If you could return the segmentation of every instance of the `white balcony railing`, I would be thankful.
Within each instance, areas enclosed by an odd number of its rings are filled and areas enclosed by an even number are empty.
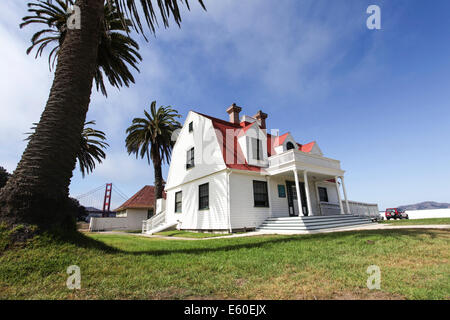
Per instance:
[[[305,153],[297,150],[290,150],[283,153],[273,156],[269,158],[269,168],[273,168],[292,162],[297,162],[321,167],[334,169],[341,170],[340,165],[340,161],[324,157],[317,155]]]

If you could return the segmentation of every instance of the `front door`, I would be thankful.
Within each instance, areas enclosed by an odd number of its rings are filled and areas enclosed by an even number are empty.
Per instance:
[[[289,212],[289,216],[298,216],[298,211],[296,212],[294,204],[294,194],[296,194],[295,187],[295,183],[291,181],[286,181],[287,195]]]
[[[286,185],[288,198],[289,216],[299,216],[299,212],[297,204],[297,196],[295,182],[291,181],[286,181]],[[301,212],[302,212],[301,216],[308,216],[308,210],[306,198],[305,184],[302,182],[300,182],[300,193],[302,205]]]

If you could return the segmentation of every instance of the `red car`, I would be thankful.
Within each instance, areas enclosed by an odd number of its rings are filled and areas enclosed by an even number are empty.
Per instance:
[[[404,209],[390,208],[388,209],[386,209],[385,214],[387,220],[394,219],[409,219],[409,217],[407,213],[406,213]]]

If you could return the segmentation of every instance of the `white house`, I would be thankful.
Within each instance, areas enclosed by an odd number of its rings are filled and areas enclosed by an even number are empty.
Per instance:
[[[164,216],[165,225],[177,225],[179,229],[187,230],[228,232],[245,229],[254,229],[260,227],[266,219],[303,216],[334,216],[355,211],[358,205],[367,212],[368,205],[348,201],[344,181],[344,173],[338,160],[325,157],[316,142],[304,144],[298,143],[289,132],[280,135],[267,132],[266,125],[267,114],[260,111],[252,117],[246,115],[240,116],[241,108],[234,103],[226,110],[229,115],[229,122],[196,112],[190,111],[176,141],[173,152],[165,190],[167,195]],[[371,212],[377,215],[379,208],[371,208]],[[341,199],[340,187],[344,193]],[[151,227],[143,227],[148,231]]]
[[[91,218],[89,230],[92,231],[126,230],[140,230],[142,227],[142,221],[151,218],[157,210],[154,209],[155,203],[155,186],[146,185],[116,209],[116,217],[109,217],[111,218],[101,217]]]

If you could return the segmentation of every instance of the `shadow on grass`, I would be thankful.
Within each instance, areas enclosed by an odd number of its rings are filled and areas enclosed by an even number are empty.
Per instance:
[[[58,231],[51,231],[53,232],[48,232],[43,235],[44,241],[49,241],[64,244],[70,244],[79,247],[87,249],[93,249],[103,251],[106,253],[120,253],[125,251],[109,245],[102,241],[97,240],[90,237],[81,232],[77,231],[64,232]]]
[[[426,235],[436,238],[437,236],[435,232],[424,229],[419,230],[379,230],[357,231],[341,232],[321,234],[305,235],[280,235],[260,236],[240,238],[224,239],[219,239],[228,243],[223,245],[195,248],[173,249],[165,249],[134,251],[128,251],[119,249],[120,252],[133,255],[151,255],[184,254],[201,254],[213,252],[223,252],[235,250],[245,249],[262,248],[276,244],[305,241],[318,239],[326,241],[334,241],[342,239],[345,236],[355,236],[359,238],[368,238],[372,236],[386,236],[400,238],[403,236],[416,237]],[[202,242],[194,241],[197,243],[208,244],[215,243],[203,240]],[[237,242],[245,242],[243,243],[235,243]]]
[[[136,251],[122,249],[108,244],[102,241],[94,239],[80,232],[58,232],[46,233],[40,236],[40,245],[70,244],[81,248],[98,250],[104,253],[111,254],[142,255],[146,255],[159,256],[173,254],[187,254],[198,255],[207,253],[224,252],[244,249],[265,248],[277,244],[316,240],[329,241],[345,240],[344,237],[371,238],[369,237],[378,236],[400,238],[404,236],[415,237],[426,235],[436,239],[437,235],[435,231],[428,229],[403,230],[378,230],[352,231],[320,234],[304,235],[266,235],[262,236],[222,239],[216,239],[196,241],[190,240],[151,240],[152,245],[160,243],[165,245],[176,241],[177,245],[184,242],[198,247],[153,249]],[[142,238],[142,242],[150,239]],[[339,242],[334,244],[339,247]]]

